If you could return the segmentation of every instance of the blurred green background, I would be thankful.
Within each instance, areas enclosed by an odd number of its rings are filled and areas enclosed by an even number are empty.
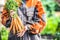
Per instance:
[[[47,24],[45,28],[42,32],[41,35],[46,35],[51,37],[52,35],[53,37],[53,39],[56,40],[60,40],[60,4],[59,0],[41,0],[44,7],[44,9],[46,13],[47,20]]]
[[[53,40],[60,40],[60,4],[59,0],[55,1],[57,0],[41,0],[42,3],[45,11],[46,13],[47,20],[47,24],[43,31],[40,33],[42,37],[43,35],[44,39],[45,37],[50,38],[51,36]],[[0,40],[8,40],[8,35],[9,33],[4,26],[1,26],[0,29],[1,27],[0,32]]]

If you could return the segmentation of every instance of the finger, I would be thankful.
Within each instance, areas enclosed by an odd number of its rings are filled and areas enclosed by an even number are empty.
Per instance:
[[[22,31],[21,33],[19,33],[18,32],[17,37],[22,37],[23,35]]]
[[[19,33],[18,32],[17,37],[20,37],[21,35],[21,33]]]
[[[22,32],[17,34],[18,37],[22,37],[23,36],[25,32]]]

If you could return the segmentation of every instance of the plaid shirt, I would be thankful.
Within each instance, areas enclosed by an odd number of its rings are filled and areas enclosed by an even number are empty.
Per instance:
[[[35,5],[29,5],[26,3],[22,2],[22,4],[18,9],[18,14],[20,18],[21,18],[24,25],[28,27],[27,29],[29,30],[29,28],[31,25],[32,23],[32,25],[36,24],[36,25],[35,26],[39,26],[40,24],[40,33],[45,26],[46,22],[45,18],[46,20],[46,16],[41,2],[39,1],[37,1]],[[37,25],[36,23],[37,23],[39,24]]]

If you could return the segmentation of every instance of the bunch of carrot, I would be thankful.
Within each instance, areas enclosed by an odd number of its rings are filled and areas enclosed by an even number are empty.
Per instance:
[[[25,28],[24,28],[24,26],[21,20],[17,14],[18,5],[17,2],[15,0],[7,0],[6,4],[5,4],[5,8],[7,9],[9,14],[10,14],[11,17],[11,14],[14,14],[12,15],[12,21],[11,21],[10,29],[8,30],[13,31],[13,34],[15,34],[20,32],[20,33],[24,31]],[[11,10],[13,10],[12,12]],[[11,12],[10,11],[11,11]]]
[[[25,29],[23,24],[21,20],[18,16],[14,17],[16,18],[12,17],[11,27],[10,25],[10,32],[12,30],[14,34],[23,32],[24,30]]]

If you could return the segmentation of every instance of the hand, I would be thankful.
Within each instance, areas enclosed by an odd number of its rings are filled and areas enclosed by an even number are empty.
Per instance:
[[[10,10],[10,15],[12,18],[15,13],[13,10]]]
[[[26,30],[25,28],[24,30],[16,35],[19,37],[21,37],[25,34]]]

